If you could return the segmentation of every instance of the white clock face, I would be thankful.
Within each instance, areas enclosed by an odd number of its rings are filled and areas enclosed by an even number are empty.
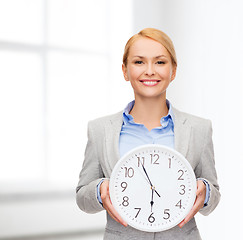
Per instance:
[[[110,195],[112,203],[117,211],[121,216],[130,226],[143,231],[153,232],[164,231],[177,225],[184,219],[191,209],[194,203],[196,195],[196,180],[195,175],[189,163],[181,154],[174,150],[161,145],[153,145],[149,144],[136,148],[128,153],[118,161],[112,172],[110,180]]]

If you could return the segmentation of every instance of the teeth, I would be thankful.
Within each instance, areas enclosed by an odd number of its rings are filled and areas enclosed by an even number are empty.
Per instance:
[[[157,83],[156,81],[144,81],[143,83],[147,85],[153,85]]]

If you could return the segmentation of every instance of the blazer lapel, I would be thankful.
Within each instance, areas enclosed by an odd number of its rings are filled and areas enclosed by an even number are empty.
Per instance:
[[[110,174],[115,165],[120,158],[119,147],[119,140],[121,128],[123,123],[123,119],[122,112],[119,112],[110,119],[108,124],[105,127],[105,137],[106,135],[105,141],[106,147],[105,145],[106,153],[107,165],[109,166]]]
[[[189,145],[190,136],[191,132],[191,126],[188,121],[186,117],[177,110],[174,107],[173,109],[173,113],[175,117],[174,120],[174,130],[175,146],[175,150],[176,150],[181,153],[184,157],[186,157]]]

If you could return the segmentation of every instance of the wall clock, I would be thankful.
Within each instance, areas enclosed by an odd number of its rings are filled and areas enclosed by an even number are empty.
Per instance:
[[[196,196],[196,192],[197,186],[194,172],[189,162],[179,152],[162,145],[148,144],[136,148],[130,151],[118,161],[113,170],[111,175],[109,188],[111,201],[116,210],[129,225],[141,231],[156,232],[167,230],[177,225],[184,219],[191,209],[194,203]]]

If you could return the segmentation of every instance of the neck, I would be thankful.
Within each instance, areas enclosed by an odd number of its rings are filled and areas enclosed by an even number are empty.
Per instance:
[[[135,103],[133,108],[130,113],[133,117],[135,122],[143,124],[150,130],[155,127],[157,127],[161,125],[160,123],[160,119],[168,114],[168,109],[166,103],[166,97],[154,98],[150,98],[142,99],[138,97],[135,97]]]

